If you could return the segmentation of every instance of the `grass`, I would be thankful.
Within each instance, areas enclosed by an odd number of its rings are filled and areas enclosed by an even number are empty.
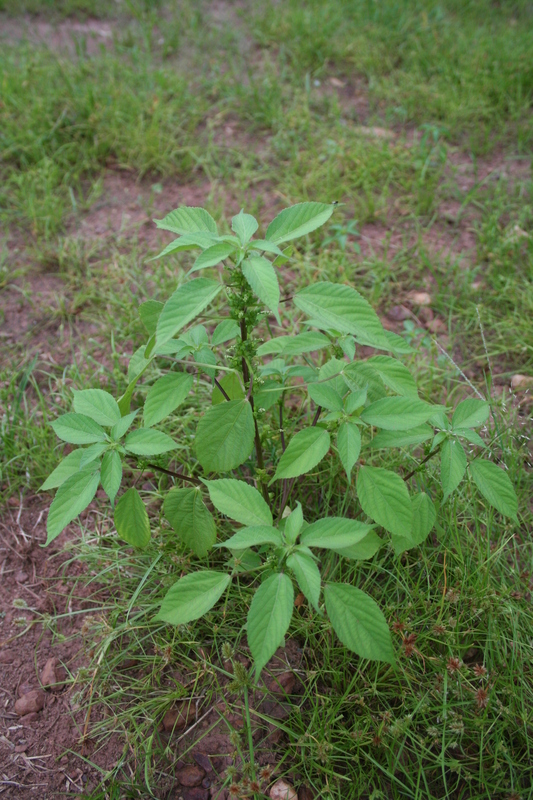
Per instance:
[[[71,389],[99,385],[121,393],[127,358],[145,337],[135,309],[144,298],[165,299],[189,264],[187,256],[145,264],[158,245],[138,225],[87,239],[80,224],[100,209],[110,174],[121,177],[150,217],[177,185],[202,192],[218,221],[244,206],[267,221],[281,206],[307,198],[343,202],[324,247],[314,234],[300,247],[284,279],[287,292],[318,278],[353,283],[383,314],[409,301],[409,291],[428,291],[445,356],[417,306],[418,322],[404,331],[421,345],[412,362],[424,396],[457,400],[474,387],[494,402],[493,455],[505,462],[520,497],[520,525],[508,524],[477,501],[467,486],[441,510],[441,525],[425,546],[398,559],[387,549],[357,567],[334,561],[328,566],[378,599],[395,632],[400,668],[361,663],[339,646],[328,626],[301,607],[289,633],[301,649],[304,693],[282,725],[286,740],[276,752],[279,768],[326,800],[366,798],[532,798],[531,548],[531,402],[527,392],[509,393],[513,374],[533,375],[533,211],[530,149],[532,136],[533,44],[531,4],[416,0],[247,3],[236,5],[141,3],[100,4],[98,0],[26,1],[23,5],[5,0],[0,8],[15,24],[23,12],[67,29],[57,48],[35,43],[28,31],[0,46],[0,220],[6,232],[0,259],[0,303],[12,297],[38,321],[25,337],[6,336],[8,360],[0,368],[1,498],[34,492],[58,461],[57,441],[47,423],[70,405]],[[176,699],[199,698],[200,713],[228,691],[223,647],[244,655],[243,613],[251,595],[245,579],[232,591],[222,627],[216,614],[178,631],[151,622],[153,609],[176,576],[194,568],[194,562],[159,516],[165,478],[148,478],[142,493],[150,508],[155,538],[145,553],[127,551],[118,543],[103,507],[81,524],[80,539],[69,544],[72,559],[83,559],[98,585],[108,586],[111,609],[87,622],[83,632],[98,669],[94,686],[84,672],[74,680],[80,703],[98,705],[92,734],[104,748],[110,735],[122,737],[125,754],[92,798],[156,795],[180,748],[157,737],[157,725]],[[328,465],[319,475],[313,497],[300,496],[308,514],[347,513],[355,497]],[[112,36],[94,45],[91,32],[68,34],[68,24],[97,18],[109,24]],[[187,444],[178,457],[186,461],[194,429],[188,416],[176,421],[172,434]],[[58,287],[49,300],[39,301],[32,288],[52,273]],[[246,761],[246,745],[237,730],[232,740]],[[177,663],[187,679],[181,684],[170,677]],[[399,466],[379,453],[371,463]],[[238,686],[227,707],[240,703]],[[136,670],[123,668],[133,658]]]

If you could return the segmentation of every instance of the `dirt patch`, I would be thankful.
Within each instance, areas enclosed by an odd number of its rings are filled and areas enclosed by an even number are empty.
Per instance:
[[[82,21],[69,19],[58,21],[54,23],[42,18],[27,15],[15,18],[0,13],[0,42],[25,41],[32,45],[45,46],[54,51],[63,51],[72,57],[83,40],[87,55],[94,55],[103,47],[108,48],[113,45],[115,33],[119,30],[119,23],[113,20],[91,19]]]

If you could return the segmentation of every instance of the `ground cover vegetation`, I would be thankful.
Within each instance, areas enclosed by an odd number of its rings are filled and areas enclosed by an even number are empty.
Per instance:
[[[280,774],[315,797],[518,798],[531,793],[531,459],[528,377],[533,375],[531,169],[533,44],[531,4],[364,2],[200,4],[62,2],[14,4],[2,3],[1,96],[0,216],[6,232],[0,269],[3,327],[1,492],[4,500],[59,488],[48,521],[49,540],[70,523],[69,551],[98,585],[109,586],[106,611],[87,620],[88,669],[73,678],[78,703],[108,710],[90,726],[99,748],[118,735],[125,747],[93,797],[157,797],[176,761],[188,755],[179,741],[156,733],[162,718],[179,703],[194,703],[199,717],[231,689],[229,706],[241,708],[246,724],[231,731],[235,766],[221,791],[258,796]],[[300,690],[282,723],[283,748],[269,750],[274,773],[250,789],[262,766],[253,732],[256,708],[253,682],[285,635],[298,646]],[[359,638],[345,613],[364,598],[379,636]],[[273,627],[254,613],[277,580]],[[191,315],[179,320],[174,311],[191,291]],[[193,594],[201,579],[209,582],[209,605]],[[169,686],[167,673],[176,664],[188,677]],[[78,450],[59,449],[54,431]],[[167,229],[188,240],[169,245]],[[12,330],[20,308],[28,323]],[[391,505],[379,500],[379,490],[393,493]],[[182,605],[179,586],[194,589]],[[179,206],[207,208],[184,216]],[[229,411],[237,428],[220,424]],[[95,496],[99,478],[108,497]]]

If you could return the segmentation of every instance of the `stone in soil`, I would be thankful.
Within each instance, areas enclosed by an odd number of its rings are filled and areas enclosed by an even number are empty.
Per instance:
[[[165,732],[181,731],[194,721],[196,715],[194,706],[193,706],[188,703],[182,703],[176,708],[174,708],[167,711],[163,718],[162,724]]]
[[[205,776],[205,771],[200,766],[194,765],[189,765],[184,767],[176,772],[176,778],[182,786],[189,787],[195,787],[200,785]]]
[[[298,800],[298,795],[295,789],[288,783],[284,780],[280,779],[270,788],[270,796],[271,800]]]
[[[40,677],[42,685],[46,688],[50,688],[56,691],[61,688],[63,675],[60,667],[58,658],[52,657],[47,660]]]
[[[20,697],[15,704],[15,713],[22,717],[32,713],[40,712],[44,706],[45,700],[45,694],[40,690],[32,690]]]

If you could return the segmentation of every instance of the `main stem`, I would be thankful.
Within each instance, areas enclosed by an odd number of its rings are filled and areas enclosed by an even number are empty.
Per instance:
[[[255,445],[258,469],[264,470],[264,463],[260,437],[257,421],[254,414],[255,441]],[[251,377],[246,359],[243,354],[241,361],[242,365],[243,380],[247,389],[251,388]],[[245,342],[248,337],[248,333],[244,315],[240,322],[241,341]],[[261,490],[266,503],[270,506],[270,501],[266,484],[261,480]],[[254,413],[254,402],[250,392],[249,402]],[[242,313],[245,314],[246,310],[245,308]]]

